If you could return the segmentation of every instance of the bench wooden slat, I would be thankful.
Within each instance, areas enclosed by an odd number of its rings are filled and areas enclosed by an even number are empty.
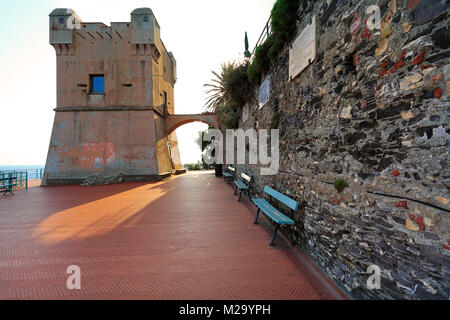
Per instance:
[[[254,222],[254,224],[257,224],[258,219],[260,211],[261,211],[273,221],[276,223],[271,241],[268,244],[273,247],[279,226],[288,225],[295,225],[295,221],[281,212],[279,210],[272,206],[270,202],[263,198],[252,198],[252,202],[256,205],[258,209]],[[290,216],[296,211],[298,207],[298,203],[294,200],[265,185],[264,192],[290,208],[292,210]]]
[[[252,200],[255,205],[263,211],[263,213],[270,217],[272,220],[281,225],[294,225],[295,221],[286,216],[278,210],[275,208],[268,202],[264,199],[260,198],[253,198]]]
[[[241,190],[248,190],[248,186],[246,185],[245,184],[245,183],[239,180],[235,180],[237,181],[234,181],[235,185]]]
[[[274,198],[281,202],[290,208],[295,211],[298,209],[298,203],[294,200],[275,190],[265,185],[264,192],[268,194]]]

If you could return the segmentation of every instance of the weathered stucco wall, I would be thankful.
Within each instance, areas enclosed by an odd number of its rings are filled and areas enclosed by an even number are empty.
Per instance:
[[[296,224],[291,233],[284,231],[326,274],[355,298],[449,299],[450,250],[449,141],[449,113],[450,67],[448,2],[388,0],[369,1],[333,0],[329,1],[308,1],[307,7],[299,13],[299,28],[300,32],[314,13],[317,21],[317,58],[297,77],[289,82],[289,51],[286,47],[280,56],[278,65],[270,70],[272,85],[270,102],[259,111],[256,100],[250,106],[248,121],[239,123],[242,128],[270,128],[274,114],[279,114],[280,141],[280,173],[276,176],[260,176],[258,166],[240,165],[237,169],[255,176],[254,193],[260,193],[266,184],[302,202],[301,210],[295,215]],[[368,17],[366,7],[375,4],[381,8],[382,34],[376,35],[367,29],[364,23]],[[369,265],[378,265],[382,272],[381,290],[369,290],[366,285]],[[350,185],[340,194],[334,189],[334,182],[339,177]]]
[[[155,129],[153,119],[154,111],[117,111],[107,112],[91,111],[89,112],[56,112],[45,173],[46,183],[50,185],[61,180],[74,180],[69,182],[76,182],[85,179],[91,175],[101,173],[107,176],[123,172],[130,176],[150,176],[159,174],[155,144]],[[143,134],[134,134],[139,131]]]

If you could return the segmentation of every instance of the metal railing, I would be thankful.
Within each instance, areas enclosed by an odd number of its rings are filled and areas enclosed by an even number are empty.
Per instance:
[[[0,172],[0,190],[1,192],[5,192],[7,190],[17,189],[21,189],[23,188],[28,189],[28,182],[27,173],[26,171],[24,172]]]
[[[260,36],[257,41],[255,46],[251,54],[252,59],[253,57],[257,47],[264,43],[270,35],[272,33],[271,22],[271,18],[270,16]]]
[[[17,182],[16,189],[21,189],[23,188],[28,189],[28,180],[37,180],[42,179],[44,169],[21,169],[19,170],[4,170],[0,171],[0,179],[8,178],[13,177],[15,178]],[[2,180],[0,186],[2,190],[7,182],[6,180]]]

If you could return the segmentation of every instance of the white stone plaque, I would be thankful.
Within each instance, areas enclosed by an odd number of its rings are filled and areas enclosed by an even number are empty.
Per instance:
[[[316,54],[316,20],[315,16],[313,16],[310,23],[307,25],[293,43],[291,48],[289,51],[289,79],[292,80],[306,68],[310,64],[315,60]]]
[[[270,85],[271,79],[269,75],[261,85],[259,91],[259,107],[260,109],[269,101],[270,97]]]

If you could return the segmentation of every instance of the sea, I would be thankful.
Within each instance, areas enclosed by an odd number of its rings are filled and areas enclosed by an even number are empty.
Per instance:
[[[11,171],[20,171],[22,172],[27,171],[28,173],[28,180],[41,179],[42,177],[43,172],[44,168],[44,165],[19,165],[21,166],[13,165],[0,165],[0,172]]]

